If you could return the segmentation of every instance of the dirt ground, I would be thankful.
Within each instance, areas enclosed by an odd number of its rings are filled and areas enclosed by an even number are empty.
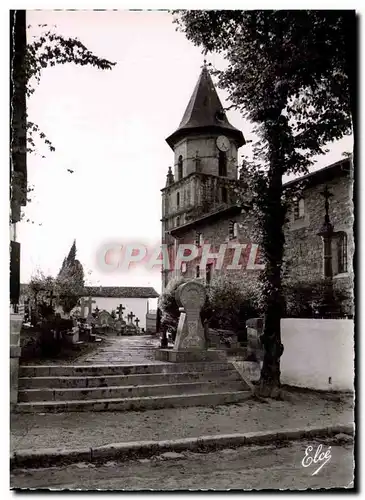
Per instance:
[[[123,463],[109,462],[102,466],[80,463],[69,466],[44,469],[20,470],[11,475],[11,488],[52,488],[52,490],[66,489],[73,490],[125,490],[129,491],[144,490],[166,491],[177,490],[214,490],[291,489],[297,490],[325,488],[352,488],[354,463],[352,443],[339,445],[328,441],[297,441],[281,447],[271,446],[256,446],[227,449],[204,454],[188,452],[175,454],[164,454],[147,459],[141,459]],[[315,474],[321,463],[304,467],[302,463],[307,447],[312,446],[315,451],[321,445],[326,452],[330,446],[330,460]]]

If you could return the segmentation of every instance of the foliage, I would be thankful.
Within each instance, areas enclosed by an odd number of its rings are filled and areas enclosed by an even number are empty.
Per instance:
[[[226,276],[222,275],[213,279],[211,284],[207,289],[208,299],[206,309],[203,314],[209,318],[209,325],[213,328],[232,329],[234,332],[244,328],[246,319],[252,317],[256,317],[260,314],[258,302],[258,297],[253,287],[248,287],[242,288],[241,284],[230,281]]]
[[[257,212],[265,270],[262,274],[262,291],[265,302],[265,326],[263,341],[265,353],[260,386],[263,393],[275,394],[280,384],[280,357],[283,351],[280,330],[280,320],[284,312],[284,299],[282,287],[282,267],[285,241],[283,227],[286,220],[287,200],[283,191],[282,176],[291,173],[305,173],[310,165],[313,154],[325,153],[325,143],[351,132],[351,113],[354,109],[353,105],[354,73],[351,61],[351,52],[356,46],[356,35],[355,12],[347,11],[212,11],[177,11],[175,20],[191,41],[205,50],[223,52],[229,64],[227,70],[218,72],[221,87],[228,91],[229,97],[235,108],[240,110],[247,119],[256,124],[255,131],[260,139],[254,144],[252,162],[245,162],[244,166],[251,190],[251,199],[243,199],[243,205]],[[248,189],[243,189],[246,198]]]
[[[284,290],[286,301],[286,316],[294,318],[318,318],[333,317],[331,318],[345,317],[348,312],[347,310],[346,303],[349,299],[346,293],[338,289],[332,287],[330,282],[325,279],[313,281],[292,281],[284,285]]]
[[[65,258],[55,283],[55,290],[60,304],[65,314],[69,314],[74,307],[78,305],[80,297],[84,288],[84,274],[82,265],[76,258],[76,241],[74,241],[67,258]]]
[[[53,308],[50,303],[50,295],[53,291],[55,285],[53,276],[46,276],[41,271],[37,271],[31,278],[28,287],[29,290],[28,295],[30,305],[33,312],[31,320],[34,325],[37,322],[46,318],[54,312]]]
[[[158,306],[161,311],[161,327],[170,329],[175,332],[176,332],[179,316],[179,307],[176,301],[175,296],[176,291],[180,285],[189,281],[188,279],[184,278],[177,278],[170,280],[163,294],[159,298],[158,302]]]

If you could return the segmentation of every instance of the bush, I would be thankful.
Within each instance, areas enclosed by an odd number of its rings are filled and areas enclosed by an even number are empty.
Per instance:
[[[175,279],[172,279],[168,284],[164,292],[159,299],[158,306],[161,311],[161,327],[167,329],[171,331],[173,335],[173,339],[175,338],[176,334],[179,316],[179,307],[177,303],[175,298],[175,294],[177,289],[180,285],[189,281],[188,279],[184,278],[179,278]]]
[[[255,284],[250,282],[246,286],[230,281],[225,275],[215,278],[208,288],[208,301],[206,310],[203,314],[208,317],[210,326],[214,328],[229,329],[238,332],[245,329],[245,323],[248,318],[257,317],[260,313],[259,304]]]
[[[319,318],[328,317],[337,318],[344,317],[347,313],[346,303],[351,298],[344,292],[332,287],[328,280],[324,279],[310,282],[294,281],[289,282],[284,285],[284,293],[286,301],[286,316],[293,318]]]

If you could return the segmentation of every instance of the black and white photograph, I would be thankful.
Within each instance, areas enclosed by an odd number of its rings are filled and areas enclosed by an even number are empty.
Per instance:
[[[10,468],[7,491],[184,492],[353,492],[357,490],[355,410],[359,404],[354,362],[359,362],[355,326],[357,315],[358,202],[360,14],[349,5],[346,10],[261,8],[244,3],[229,11],[222,1],[220,8],[113,8],[45,8],[9,9],[9,194],[8,296],[10,340],[8,425]]]

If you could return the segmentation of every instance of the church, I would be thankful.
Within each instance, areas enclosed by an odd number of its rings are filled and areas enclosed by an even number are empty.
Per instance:
[[[243,210],[237,202],[235,188],[239,184],[238,151],[245,143],[242,132],[229,123],[207,67],[204,66],[179,126],[166,140],[173,152],[174,168],[169,167],[165,186],[162,190],[162,241],[171,255],[175,255],[179,244],[194,244],[198,249],[197,257],[181,264],[177,269],[167,265],[162,272],[162,291],[170,280],[177,277],[201,278],[208,283],[216,276],[223,273],[231,279],[239,283],[257,279],[262,266],[258,242],[253,240],[255,221],[251,212]],[[301,197],[292,204],[285,229],[285,263],[286,271],[294,281],[319,280],[324,277],[331,277],[335,286],[352,294],[353,284],[353,271],[352,264],[354,248],[353,230],[352,175],[352,158],[345,158],[335,163],[284,184],[284,188],[291,187],[296,183],[306,181]],[[327,213],[333,227],[330,244],[330,269],[328,265],[328,253],[321,230]],[[232,261],[234,246],[241,245],[242,252],[239,262],[243,264],[238,271],[227,264]],[[222,243],[232,248],[225,256],[225,265],[220,267],[216,265]],[[211,247],[209,260],[202,259],[202,248],[208,243]]]

